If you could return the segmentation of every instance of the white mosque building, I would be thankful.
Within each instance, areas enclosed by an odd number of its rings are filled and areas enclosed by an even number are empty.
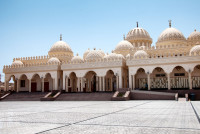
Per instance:
[[[36,56],[30,57],[14,58],[12,64],[4,66],[3,71],[5,74],[5,91],[9,90],[8,89],[9,82],[12,78],[14,82],[14,91],[19,92],[25,91],[32,92],[46,92],[54,90],[65,90],[65,92],[110,92],[118,90],[120,88],[130,88],[131,90],[140,89],[152,90],[159,89],[167,90],[180,89],[200,89],[200,32],[195,30],[186,39],[180,31],[175,28],[171,27],[171,21],[168,27],[159,36],[155,46],[152,46],[152,38],[146,30],[137,26],[137,27],[129,31],[125,38],[117,44],[113,52],[109,54],[105,54],[101,49],[87,49],[81,58],[78,54],[74,56],[73,52],[70,47],[71,46],[62,40],[62,35],[59,42],[58,40],[51,48],[46,56]]]

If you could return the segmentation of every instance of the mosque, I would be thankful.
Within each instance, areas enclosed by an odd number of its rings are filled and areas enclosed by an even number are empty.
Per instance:
[[[169,21],[169,27],[164,30],[159,36],[155,46],[152,46],[152,39],[148,32],[145,29],[138,27],[138,22],[136,28],[130,30],[124,39],[117,44],[114,50],[110,54],[106,54],[100,49],[89,49],[84,52],[83,57],[78,55],[74,56],[73,52],[68,43],[62,41],[62,36],[60,36],[60,41],[57,41],[50,49],[47,56],[36,56],[30,57],[14,58],[12,64],[4,66],[3,71],[5,74],[5,92],[9,89],[8,85],[11,78],[14,82],[13,90],[17,92],[27,91],[28,92],[48,92],[54,90],[63,90],[66,92],[113,92],[121,88],[128,88],[132,90],[140,89],[149,90],[154,90],[158,89],[167,90],[176,90],[183,89],[187,90],[194,89],[200,89],[200,32],[195,30],[186,39],[180,31],[175,28],[171,27],[171,21]]]

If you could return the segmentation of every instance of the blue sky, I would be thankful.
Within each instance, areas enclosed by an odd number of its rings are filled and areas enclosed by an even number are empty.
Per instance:
[[[181,31],[185,36],[187,38],[194,29],[200,30],[200,7],[199,9],[200,1],[198,0],[140,0],[0,0],[0,41],[1,45],[0,62],[0,72],[2,75],[3,65],[11,65],[13,58],[22,57],[47,55],[49,50],[54,43],[59,40],[60,33],[63,33],[63,40],[67,42],[73,50],[74,54],[78,53],[82,56],[85,50],[95,48],[99,49],[100,48],[106,52],[110,52],[114,49],[118,42],[123,39],[123,34],[127,34],[128,31],[136,27],[136,21],[139,21],[139,27],[146,29],[149,33],[153,40],[153,46],[161,32],[168,27],[168,20],[172,19],[172,27],[174,27]]]

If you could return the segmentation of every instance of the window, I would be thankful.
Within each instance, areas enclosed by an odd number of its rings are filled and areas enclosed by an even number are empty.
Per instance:
[[[21,87],[25,87],[25,80],[21,80]]]
[[[156,74],[156,77],[165,77],[165,74]]]
[[[174,76],[185,76],[185,73],[175,73]]]

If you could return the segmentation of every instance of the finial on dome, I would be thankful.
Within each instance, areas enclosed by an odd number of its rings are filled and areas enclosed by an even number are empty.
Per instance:
[[[80,55],[78,54],[77,52],[76,56]]]
[[[136,23],[138,29],[138,20]]]
[[[60,41],[62,41],[62,34],[60,34]]]
[[[93,49],[96,50],[96,48]]]
[[[123,38],[125,41],[125,34],[123,34]]]
[[[169,26],[171,29],[171,20],[169,20]]]
[[[193,30],[196,32],[196,29]]]
[[[113,49],[111,52],[114,53]]]
[[[87,49],[90,50],[90,48]]]

